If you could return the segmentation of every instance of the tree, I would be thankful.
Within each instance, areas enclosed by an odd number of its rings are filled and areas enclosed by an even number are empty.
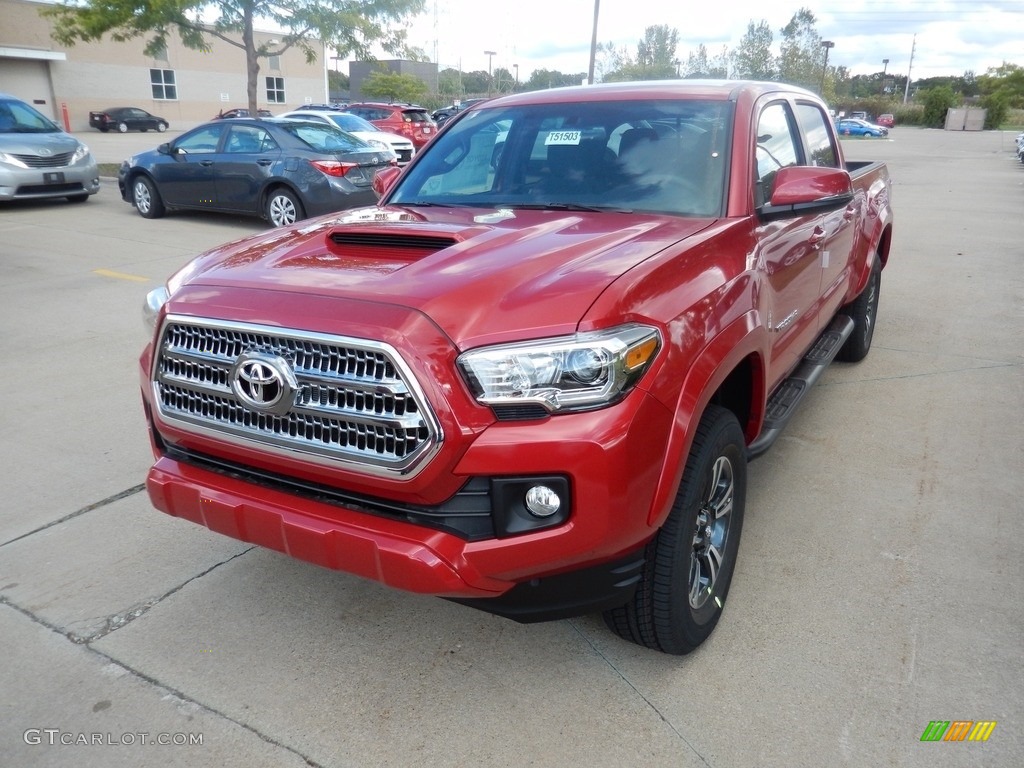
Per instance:
[[[949,85],[943,85],[929,89],[924,95],[924,125],[928,127],[940,128],[944,126],[948,110],[958,105],[962,101]]]
[[[741,39],[739,46],[732,54],[732,62],[735,76],[740,79],[771,80],[776,76],[776,67],[775,58],[771,51],[773,40],[772,32],[767,22],[762,19],[759,24],[755,26],[753,21],[749,22],[746,34]]]
[[[646,28],[644,38],[638,43],[636,62],[640,69],[641,75],[646,79],[667,79],[677,77],[676,62],[676,50],[678,42],[678,31],[666,25],[654,25]]]
[[[309,64],[317,60],[320,44],[337,51],[336,55],[369,59],[371,46],[375,44],[390,54],[409,54],[404,18],[423,9],[426,0],[213,0],[82,0],[81,4],[55,5],[39,12],[54,19],[53,38],[68,47],[79,41],[96,41],[107,35],[119,42],[149,35],[145,50],[151,56],[164,50],[169,36],[177,32],[184,46],[199,50],[211,50],[211,38],[245,51],[248,105],[252,114],[256,114],[260,59],[277,56],[294,47],[303,51]],[[256,19],[283,30],[279,44],[257,43],[254,33]],[[211,10],[217,16],[209,21]]]
[[[428,92],[428,86],[424,81],[412,75],[379,70],[370,74],[360,87],[361,92],[374,99],[385,99],[389,101],[416,102]]]
[[[438,94],[455,98],[460,97],[464,94],[462,72],[454,68],[446,68],[438,73]]]
[[[817,91],[821,85],[824,71],[824,50],[821,44],[821,38],[815,27],[816,17],[808,8],[801,8],[781,31],[782,38],[778,63],[778,74],[780,81]]]

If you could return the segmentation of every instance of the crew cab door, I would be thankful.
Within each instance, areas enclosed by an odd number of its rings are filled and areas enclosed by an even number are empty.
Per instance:
[[[818,334],[818,318],[815,312],[821,280],[821,248],[828,235],[820,212],[791,212],[783,215],[767,217],[761,213],[770,200],[776,174],[781,168],[804,164],[804,151],[797,124],[789,102],[781,100],[764,105],[758,114],[754,148],[754,205],[760,220],[757,227],[755,260],[756,268],[762,275],[767,288],[765,320],[770,339],[771,358],[768,368],[770,390],[795,367]]]
[[[822,213],[820,223],[825,235],[819,247],[820,269],[819,297],[816,312],[820,319],[820,331],[843,303],[852,275],[857,224],[863,215],[861,208],[865,203],[864,194],[857,194],[848,204]],[[804,143],[806,164],[819,167],[842,168],[841,155],[837,148],[835,135],[828,127],[829,117],[817,104],[798,101],[794,107]]]

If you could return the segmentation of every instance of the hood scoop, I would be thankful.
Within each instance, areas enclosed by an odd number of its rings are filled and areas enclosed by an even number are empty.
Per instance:
[[[451,236],[401,233],[335,231],[328,235],[327,239],[330,250],[336,255],[351,258],[362,258],[407,261],[412,261],[420,259],[461,242],[461,240]]]

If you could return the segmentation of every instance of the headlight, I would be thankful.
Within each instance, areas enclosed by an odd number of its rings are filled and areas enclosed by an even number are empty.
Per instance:
[[[83,144],[79,144],[71,159],[70,164],[76,163],[88,157],[89,155],[89,150],[87,146]]]
[[[371,146],[379,150],[390,150],[389,145],[384,142],[380,140],[374,139],[370,139],[366,141]]]
[[[661,344],[657,329],[647,326],[631,324],[601,331],[576,334],[572,336],[490,347],[467,352],[459,356],[458,364],[478,402],[489,406],[539,404],[551,413],[595,409],[620,400],[637,382],[651,364]]]
[[[148,292],[145,298],[142,314],[147,333],[151,335],[154,331],[162,308],[169,298],[169,293],[166,287],[161,286]]]
[[[22,168],[29,168],[26,164],[13,155],[8,153],[0,152],[0,163],[11,165]]]

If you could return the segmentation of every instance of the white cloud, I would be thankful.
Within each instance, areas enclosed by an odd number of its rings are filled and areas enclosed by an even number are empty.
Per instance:
[[[884,58],[890,73],[906,75],[913,46],[912,78],[962,74],[969,69],[979,74],[1006,61],[1024,66],[1024,0],[861,0],[857,5],[847,0],[795,0],[791,6],[751,0],[733,0],[726,4],[667,3],[663,0],[602,0],[599,11],[598,42],[611,42],[634,53],[647,27],[663,23],[679,31],[678,56],[683,60],[702,43],[715,56],[725,47],[736,48],[751,22],[767,21],[778,44],[781,29],[801,7],[807,7],[816,15],[818,33],[837,44],[830,54],[830,63],[847,67],[853,75],[882,71]],[[487,50],[495,51],[491,65],[512,70],[517,63],[522,80],[541,67],[566,73],[587,72],[594,12],[594,0],[520,0],[496,3],[489,0],[428,0],[428,10],[410,27],[410,41],[443,67],[455,67],[467,71],[488,69]]]

